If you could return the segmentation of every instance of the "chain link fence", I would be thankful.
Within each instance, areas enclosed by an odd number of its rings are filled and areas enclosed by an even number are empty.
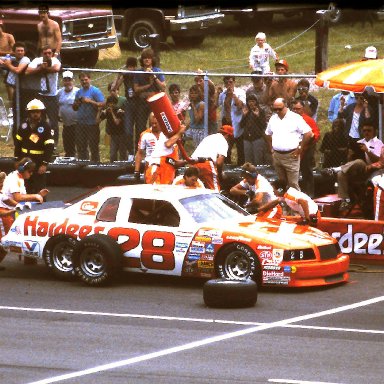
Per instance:
[[[3,112],[2,121],[2,140],[8,143],[8,152],[12,152],[11,125],[18,127],[27,118],[26,104],[34,98],[40,99],[46,106],[46,116],[55,132],[55,155],[62,157],[73,157],[79,160],[88,160],[106,163],[117,161],[133,160],[141,132],[148,128],[148,117],[150,109],[145,97],[138,96],[132,89],[130,81],[134,76],[148,76],[138,71],[111,70],[74,68],[66,68],[58,77],[59,93],[57,97],[47,96],[41,88],[42,81],[30,80],[27,75],[16,79],[14,98],[10,108],[0,108]],[[246,96],[253,85],[252,79],[259,79],[268,85],[273,78],[286,77],[297,81],[306,77],[310,83],[310,93],[316,96],[314,81],[315,75],[256,75],[228,73],[172,72],[157,72],[164,76],[166,85],[165,91],[172,103],[178,116],[189,127],[184,138],[186,151],[190,154],[204,136],[216,132],[222,124],[239,125],[245,111],[243,108],[237,116],[232,115],[224,97],[220,97],[220,92],[227,86],[226,81],[233,81],[237,95],[246,105]],[[321,137],[316,146],[314,167],[331,166],[338,165],[346,161],[345,156],[335,149],[335,137],[320,125],[319,119],[327,120],[328,104],[320,102],[317,114],[319,127],[322,133]],[[98,110],[95,105],[85,102],[81,104],[76,112],[67,105],[75,99],[62,89],[64,85],[63,74],[65,70],[73,73],[73,87],[81,88],[79,74],[86,73],[92,86],[99,89],[98,98],[106,103]],[[266,151],[266,147],[253,150],[246,137],[237,137],[228,158],[228,162],[240,165],[246,161],[252,162],[256,165],[271,165],[271,156],[254,156],[255,152]],[[267,122],[271,114],[270,104],[263,96],[256,93]],[[117,88],[116,83],[119,76],[124,76],[124,81]],[[325,135],[330,136],[324,142]]]

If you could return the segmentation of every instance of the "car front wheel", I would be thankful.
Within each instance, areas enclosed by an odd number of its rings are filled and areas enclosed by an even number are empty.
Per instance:
[[[218,256],[216,264],[217,272],[218,276],[226,279],[237,280],[252,279],[259,283],[261,277],[260,274],[260,269],[258,260],[254,252],[247,245],[239,243],[233,243],[221,250]]]
[[[111,283],[117,275],[120,269],[122,256],[121,254],[121,250],[116,241],[106,235],[100,234],[95,234],[84,238],[84,239],[79,242],[74,251],[73,258],[73,264],[75,273],[85,284],[92,286],[102,286]]]

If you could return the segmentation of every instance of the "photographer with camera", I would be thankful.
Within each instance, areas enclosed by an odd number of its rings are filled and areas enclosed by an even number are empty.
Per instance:
[[[271,201],[276,198],[273,187],[266,178],[257,172],[257,168],[251,163],[247,162],[242,167],[241,175],[244,179],[230,189],[230,195],[238,197],[243,202],[243,206],[251,213],[255,213],[258,211],[258,207]]]
[[[42,48],[42,56],[33,59],[27,68],[25,74],[29,76],[33,75],[40,78],[40,86],[34,97],[40,99],[44,104],[46,108],[46,112],[50,125],[54,132],[55,148],[57,144],[59,136],[58,127],[59,106],[57,97],[59,78],[59,72],[61,68],[61,63],[57,58],[53,56],[53,49],[47,45]]]
[[[119,155],[119,160],[123,161],[127,160],[128,153],[127,150],[127,143],[124,124],[124,110],[118,107],[118,96],[114,95],[110,95],[106,100],[106,107],[98,109],[97,119],[97,123],[101,122],[102,120],[106,120],[106,132],[110,137],[110,162],[118,161],[118,153]]]

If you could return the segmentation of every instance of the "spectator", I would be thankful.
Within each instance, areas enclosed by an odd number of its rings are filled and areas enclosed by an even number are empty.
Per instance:
[[[246,97],[250,94],[256,95],[259,104],[261,108],[264,111],[267,122],[272,114],[272,112],[269,103],[269,98],[267,86],[265,80],[266,78],[253,76],[251,77],[252,85],[247,88],[246,93]],[[250,75],[261,75],[262,73],[261,69],[256,70],[252,71]]]
[[[13,51],[13,47],[15,43],[15,39],[13,35],[4,31],[4,25],[3,20],[0,20],[0,56],[10,55]]]
[[[28,179],[26,187],[27,192],[33,194],[37,193],[41,190],[46,188],[46,174],[48,165],[52,158],[54,146],[54,139],[53,132],[49,123],[45,121],[43,114],[45,107],[41,100],[33,99],[27,104],[28,118],[18,128],[16,135],[14,155],[17,160],[21,160],[26,154],[36,165],[37,171]]]
[[[142,51],[141,56],[139,61],[141,66],[140,71],[145,72],[145,74],[135,74],[133,79],[135,93],[138,95],[137,110],[137,114],[136,134],[138,135],[145,130],[150,110],[147,98],[159,92],[165,91],[166,84],[164,74],[157,74],[157,72],[162,72],[160,68],[156,67],[156,60],[154,52],[151,48],[147,48]]]
[[[363,56],[362,61],[378,59],[378,55],[376,47],[372,46],[366,47],[364,57]]]
[[[6,67],[7,73],[5,80],[8,95],[8,99],[11,104],[14,111],[16,111],[16,95],[15,91],[16,83],[16,78],[18,78],[19,90],[19,112],[22,120],[26,119],[26,104],[31,99],[28,91],[24,89],[25,83],[24,73],[27,67],[30,62],[29,58],[25,56],[25,44],[21,42],[16,42],[13,47],[14,58],[5,58],[4,60],[0,59],[0,64],[2,64]],[[13,139],[17,128],[19,124],[17,120],[17,113],[13,113],[14,120]]]
[[[281,207],[274,213],[271,212],[273,208],[280,204],[285,203],[293,213],[300,214],[301,219],[297,224],[304,225],[309,225],[316,226],[321,218],[321,215],[319,211],[318,206],[310,197],[303,192],[292,187],[287,188],[283,187],[276,190],[278,194],[278,198],[267,203],[259,208],[259,212],[264,212],[264,216],[276,218],[280,218],[283,212]]]
[[[277,80],[273,80],[269,90],[269,97],[272,104],[276,98],[284,98],[289,106],[296,94],[297,90],[297,85],[295,81],[291,79],[284,77],[279,77]],[[287,75],[289,68],[288,64],[286,60],[283,59],[275,62],[276,72],[279,75]]]
[[[180,139],[186,129],[185,125],[181,124],[178,131],[168,138],[163,134],[161,134],[149,159],[149,169],[148,167],[150,184],[172,184],[176,174],[177,161],[179,160],[179,151],[177,143]]]
[[[174,185],[178,185],[190,188],[205,188],[203,183],[202,182],[199,178],[199,169],[193,166],[189,166],[185,171],[183,175],[180,175],[175,178],[172,184]]]
[[[57,95],[59,107],[59,117],[63,123],[63,127],[62,136],[64,149],[66,157],[76,157],[76,149],[75,142],[77,119],[77,111],[73,110],[73,105],[75,100],[75,96],[79,88],[74,85],[73,73],[70,71],[64,71],[62,75],[63,81],[63,87],[59,90]]]
[[[122,83],[124,85],[126,102],[124,108],[125,114],[124,118],[125,130],[127,137],[127,147],[129,151],[132,147],[132,153],[136,153],[135,152],[139,138],[139,132],[137,131],[138,117],[138,111],[137,107],[138,103],[138,97],[134,89],[134,74],[130,73],[126,73],[122,74],[119,74],[117,78],[112,86],[112,90],[118,91]],[[127,71],[137,71],[137,61],[136,57],[128,56],[126,60],[125,67]]]
[[[297,85],[298,97],[297,95],[296,100],[301,100],[303,104],[304,108],[304,113],[308,116],[310,116],[316,123],[317,117],[318,106],[319,104],[318,100],[316,97],[309,93],[310,85],[309,81],[306,79],[300,79]]]
[[[228,125],[233,127],[234,131],[234,141],[237,151],[237,165],[240,165],[244,163],[244,157],[243,132],[242,128],[240,126],[240,122],[243,114],[242,111],[243,107],[246,103],[246,95],[244,90],[235,86],[235,76],[225,76],[223,79],[225,89],[221,93],[219,96],[218,105],[222,107],[221,114],[221,119],[222,125]],[[228,149],[227,162],[231,163],[232,142],[231,142]]]
[[[256,213],[258,208],[259,207],[271,201],[276,199],[273,187],[266,178],[257,172],[257,168],[251,163],[247,162],[241,167],[242,169],[241,174],[244,179],[230,189],[230,193],[232,196],[247,197],[244,207],[248,209],[251,213]]]
[[[42,52],[45,46],[50,46],[53,52],[54,57],[60,59],[60,52],[62,44],[62,38],[59,24],[55,21],[49,18],[50,15],[48,5],[40,5],[38,9],[38,13],[41,21],[37,24],[38,36],[38,53]]]
[[[98,123],[106,118],[106,132],[110,137],[110,162],[118,161],[118,154],[120,161],[127,160],[127,143],[124,126],[124,110],[119,107],[118,97],[115,95],[110,95],[106,101],[106,109],[99,109],[98,113],[97,122]],[[119,105],[122,107],[125,103]]]
[[[263,74],[270,72],[269,58],[272,57],[276,61],[279,59],[277,54],[267,42],[266,44],[266,34],[262,32],[258,32],[255,38],[256,45],[251,49],[249,57],[249,66],[251,70],[256,70],[261,69]]]
[[[346,163],[347,161],[348,141],[347,137],[345,133],[345,123],[343,119],[337,117],[332,123],[331,131],[325,133],[321,145],[320,150],[324,155],[323,168],[336,167]]]
[[[315,197],[315,181],[313,175],[313,168],[315,165],[315,157],[316,145],[320,139],[320,130],[316,123],[316,121],[306,114],[304,104],[302,100],[296,99],[292,105],[292,110],[301,116],[307,124],[311,127],[313,135],[308,144],[307,148],[302,153],[300,161],[300,168],[302,179],[302,185],[303,191],[310,197]]]
[[[181,95],[181,90],[179,85],[174,83],[172,83],[169,87],[168,89],[171,101],[171,103],[176,114],[181,122],[185,121],[186,114],[189,104],[183,100],[180,99]]]
[[[345,100],[340,99],[340,104],[338,116],[340,118],[344,118],[346,122],[346,131],[348,138],[349,142],[349,146],[353,146],[362,136],[362,127],[366,120],[372,118],[372,109],[369,105],[368,102],[361,93],[355,93],[356,101],[348,106],[345,105]]]
[[[273,164],[280,182],[288,185],[300,190],[299,183],[300,157],[303,151],[305,151],[313,134],[311,129],[302,117],[291,111],[287,107],[286,101],[282,98],[277,98],[273,104],[274,113],[269,121],[265,132],[269,148],[272,154]]]
[[[348,210],[351,206],[351,185],[356,185],[356,182],[365,183],[368,177],[376,175],[375,171],[382,168],[384,164],[383,153],[383,143],[376,135],[376,128],[372,122],[367,119],[363,124],[362,130],[364,138],[358,141],[350,151],[354,150],[355,152],[360,151],[364,154],[364,160],[360,158],[349,161],[345,164],[338,167],[324,168],[322,173],[332,177],[336,177],[338,184],[338,196],[343,200],[340,206],[340,210],[343,211]],[[351,160],[353,158],[350,154]]]
[[[126,97],[124,96],[120,96],[119,94],[119,90],[114,88],[114,86],[113,82],[112,82],[108,84],[107,89],[108,91],[110,96],[116,96],[117,100],[117,108],[122,109],[123,109],[125,104],[126,104]]]
[[[163,135],[161,128],[157,120],[152,111],[149,116],[149,128],[140,134],[137,151],[135,157],[135,166],[134,173],[136,181],[138,182],[140,178],[140,169],[142,160],[145,160],[144,173],[144,179],[146,183],[150,183],[150,177],[148,169],[149,165],[149,160],[152,153],[155,147],[156,143],[159,139],[160,135]]]
[[[218,126],[217,119],[217,97],[215,84],[208,78],[208,134],[217,133]],[[197,75],[194,79],[196,84],[201,88],[202,98],[205,103],[204,96],[204,77],[202,74],[203,72],[200,68],[196,71],[202,75]]]
[[[0,212],[5,234],[9,231],[15,219],[14,212],[15,207],[18,203],[23,202],[32,201],[42,203],[44,198],[49,192],[46,188],[36,193],[31,194],[27,193],[25,186],[25,180],[28,180],[36,169],[36,164],[29,158],[25,157],[16,163],[16,170],[7,175],[2,183],[2,197],[0,200]],[[0,262],[3,260],[6,254],[1,247],[0,258]],[[0,270],[4,270],[4,266],[0,266]]]
[[[189,120],[187,136],[192,138],[195,149],[204,138],[204,102],[202,98],[201,88],[195,84],[190,87],[189,92],[189,100],[190,102],[188,110]]]
[[[355,97],[353,93],[354,92],[345,91],[341,91],[332,97],[328,110],[328,120],[331,122],[338,118],[338,115],[340,107],[340,103],[343,102],[345,107],[353,103],[355,103]]]
[[[234,128],[228,125],[223,125],[216,134],[212,134],[205,137],[190,157],[196,161],[201,161],[194,165],[200,170],[200,177],[206,188],[220,191],[220,182],[222,179],[222,171],[225,159],[228,154],[229,141],[233,138],[234,132]]]
[[[243,115],[239,125],[243,131],[244,155],[245,161],[256,165],[267,164],[271,164],[272,162],[271,156],[266,143],[265,134],[266,125],[267,125],[264,112],[258,102],[256,95],[252,94],[248,94],[246,98],[246,105],[243,109]]]
[[[58,87],[59,72],[61,68],[61,63],[56,57],[52,57],[53,51],[50,46],[46,45],[42,47],[42,56],[33,59],[26,69],[26,75],[40,75],[40,91],[37,96],[45,104],[47,117],[48,117],[50,125],[54,132],[55,147],[57,145],[59,136],[58,125],[58,121],[59,109],[57,97]]]
[[[9,103],[11,103],[13,94],[12,93],[13,88],[8,85],[7,78],[8,73],[7,69],[10,69],[6,63],[11,61],[11,54],[13,53],[14,49],[15,40],[13,35],[8,33],[4,32],[4,25],[2,20],[0,20],[0,56],[6,56],[6,58],[0,59],[1,68],[6,68],[2,71],[5,76],[5,82],[7,90]]]
[[[96,120],[98,111],[98,109],[103,107],[105,103],[105,99],[100,89],[92,85],[91,84],[91,74],[88,72],[81,72],[79,76],[81,87],[77,92],[75,96],[75,100],[73,105],[73,109],[78,112],[78,121],[76,129],[76,137],[75,137],[78,154],[78,158],[82,160],[87,160],[89,157],[88,146],[91,154],[91,161],[96,162],[100,162],[99,146],[100,134],[100,130]]]

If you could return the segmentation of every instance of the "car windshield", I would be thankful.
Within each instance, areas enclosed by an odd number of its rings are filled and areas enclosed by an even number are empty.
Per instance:
[[[237,219],[249,215],[249,213],[233,202],[220,194],[208,194],[206,195],[201,195],[180,199],[180,202],[183,206],[190,214],[197,223],[201,223],[211,221],[233,219]]]

